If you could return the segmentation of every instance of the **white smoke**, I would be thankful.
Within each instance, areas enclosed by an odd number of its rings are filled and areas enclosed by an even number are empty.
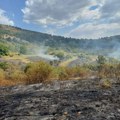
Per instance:
[[[37,50],[37,56],[38,56],[47,60],[53,61],[54,60],[58,60],[60,59],[56,56],[47,54],[47,50],[48,48],[44,46],[42,46],[42,48],[41,46],[39,50]]]
[[[120,60],[120,43],[115,41],[116,42],[113,42],[114,47],[113,48],[112,52],[108,54],[110,55],[107,56]]]
[[[120,48],[115,48],[117,49],[113,52],[109,54],[109,57],[111,57],[119,60],[120,58]]]

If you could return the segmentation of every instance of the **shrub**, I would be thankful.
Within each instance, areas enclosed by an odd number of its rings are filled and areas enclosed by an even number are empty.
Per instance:
[[[116,66],[114,72],[115,76],[117,80],[120,80],[120,64],[119,64],[117,65]]]
[[[8,55],[8,49],[5,45],[1,44],[0,45],[0,56],[3,56]]]
[[[65,69],[68,76],[68,78],[72,78],[75,77],[75,73],[76,71],[75,67],[71,67],[70,69],[70,67],[66,67]]]
[[[101,87],[107,89],[107,88],[111,88],[112,84],[111,83],[108,79],[104,79],[101,84]]]
[[[0,80],[6,79],[5,78],[5,74],[3,70],[1,68],[0,71]]]
[[[88,68],[80,66],[76,66],[75,71],[75,75],[76,77],[80,77],[81,78],[86,77],[90,74],[90,70]]]
[[[14,83],[21,84],[25,84],[26,82],[26,77],[25,73],[19,70],[15,71],[10,75],[11,82],[12,80]]]
[[[100,67],[98,73],[99,78],[119,78],[120,74],[119,67],[119,65],[111,64],[106,64],[99,66]]]
[[[58,79],[61,80],[68,80],[69,78],[67,71],[66,73],[66,68],[62,67],[60,67],[58,73]]]
[[[25,45],[24,46],[20,46],[20,54],[26,54],[27,53],[27,49]]]
[[[1,68],[0,70],[0,86],[10,86],[15,84],[11,81],[9,80],[7,80],[5,78],[5,73]]]
[[[50,81],[52,77],[53,73],[53,67],[47,63],[42,61],[39,62],[33,63],[32,63],[27,66],[26,67],[25,71],[27,76],[27,84],[41,83],[42,82]]]
[[[60,71],[59,72],[59,80],[67,80],[71,79],[80,78],[87,77],[91,72],[89,69],[82,66],[78,66],[74,67],[61,67]]]
[[[101,65],[106,63],[106,58],[104,56],[100,55],[99,54],[97,61],[97,63]]]
[[[8,64],[5,62],[0,62],[0,68],[4,70],[6,70],[8,68]]]

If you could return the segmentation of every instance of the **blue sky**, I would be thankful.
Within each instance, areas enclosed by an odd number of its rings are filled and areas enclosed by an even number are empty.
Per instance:
[[[11,20],[15,23],[14,24],[10,24],[11,25],[19,27],[26,29],[32,30],[35,31],[39,31],[44,32],[44,31],[41,26],[36,25],[31,23],[32,24],[27,24],[24,22],[23,21],[23,15],[24,15],[22,11],[20,10],[25,7],[25,0],[0,0],[0,9],[4,10],[5,12],[5,16],[6,16]],[[9,23],[10,22],[6,23],[4,24],[9,24]]]
[[[69,37],[82,38],[96,38],[108,36],[116,35],[120,34],[120,1],[118,0],[66,0],[0,0],[0,24],[4,24],[11,25],[31,30],[36,31],[47,33]]]

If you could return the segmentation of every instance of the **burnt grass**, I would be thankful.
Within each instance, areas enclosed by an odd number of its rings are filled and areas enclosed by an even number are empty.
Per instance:
[[[0,120],[120,120],[120,84],[118,81],[112,80],[112,84],[111,88],[102,88],[100,84],[101,80],[97,79],[93,78],[95,79],[84,80],[64,81],[58,82],[60,81],[54,81],[53,83],[47,84],[22,85],[10,87],[0,87]]]

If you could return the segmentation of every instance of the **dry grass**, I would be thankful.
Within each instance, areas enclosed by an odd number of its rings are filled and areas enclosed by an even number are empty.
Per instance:
[[[120,64],[115,64],[113,65],[109,64],[105,64],[101,66],[100,67],[98,71],[98,76],[101,78],[114,78],[120,80]]]
[[[77,57],[74,57],[65,61],[61,62],[59,66],[64,67],[68,66],[69,63],[77,59]]]
[[[26,82],[27,75],[26,77],[26,75],[23,71],[17,70],[13,72],[10,76],[11,81],[18,84],[25,84]]]
[[[0,86],[13,86],[18,84],[14,82],[9,80],[0,79]]]
[[[106,88],[111,88],[112,87],[112,83],[107,79],[105,79],[101,82],[100,86],[103,88],[108,89]]]
[[[59,76],[59,80],[69,80],[80,79],[87,78],[91,72],[90,70],[84,67],[80,66],[75,66],[77,67],[70,67],[72,68],[66,67],[61,67],[59,73],[58,72]]]
[[[2,58],[8,61],[11,60],[19,60],[24,63],[29,63],[30,62],[25,55],[14,55],[12,56],[5,56]]]
[[[103,79],[105,79],[101,85],[104,88],[108,88],[112,85],[111,84],[107,79],[118,79],[120,82],[120,64],[113,65],[107,64],[102,65],[101,67],[97,69],[97,65],[96,68],[96,69],[92,71],[89,66],[83,65],[85,66],[67,67],[54,67],[47,63],[42,61],[38,62],[36,62],[28,64],[27,65],[25,69],[23,71],[23,68],[21,69],[20,65],[18,65],[10,64],[7,69],[0,69],[0,86],[4,86],[20,84],[32,84],[39,83],[44,82],[42,83],[49,82],[50,82],[54,80],[75,80],[88,79],[92,76],[98,74],[98,76]],[[97,72],[98,70],[98,73]]]
[[[50,81],[52,77],[53,73],[53,67],[47,63],[46,63],[42,61],[34,63],[28,65],[25,71],[26,71],[27,80],[26,78],[27,82],[27,84],[42,83],[40,82]]]
[[[15,84],[15,83],[9,80],[6,80],[5,77],[5,73],[1,68],[0,70],[0,86],[10,86]]]

